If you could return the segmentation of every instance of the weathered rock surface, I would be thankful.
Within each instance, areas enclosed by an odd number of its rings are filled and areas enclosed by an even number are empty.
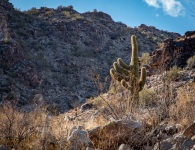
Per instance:
[[[183,133],[183,136],[190,138],[193,138],[191,137],[195,136],[195,122],[193,123],[188,127],[187,127]]]
[[[83,112],[87,110],[92,108],[93,106],[93,104],[91,103],[84,103],[82,106],[81,104],[80,111]]]
[[[195,141],[188,138],[184,137],[180,135],[175,135],[175,136],[162,141],[162,142],[159,143],[161,144],[157,143],[154,147],[154,150],[177,150],[175,149],[180,150],[191,150],[191,149],[193,150],[193,146],[195,145]]]
[[[158,72],[157,71],[161,72],[165,70],[167,70],[175,65],[182,68],[186,66],[188,58],[193,57],[191,56],[195,55],[195,36],[194,31],[189,31],[183,36],[179,37],[176,39],[168,39],[158,46],[156,50],[151,54],[152,58],[150,64],[154,72]],[[188,34],[189,33],[191,34]]]
[[[122,144],[120,145],[118,150],[131,150],[129,145],[125,144]]]
[[[68,137],[67,140],[69,143],[72,150],[74,150],[72,149],[76,150],[80,148],[86,148],[92,146],[93,146],[88,136],[87,131],[84,131],[82,127],[78,126],[80,127],[76,127],[76,126],[72,128]]]

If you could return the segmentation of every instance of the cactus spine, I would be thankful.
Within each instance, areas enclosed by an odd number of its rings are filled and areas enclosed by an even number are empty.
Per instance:
[[[130,65],[125,64],[120,57],[119,59],[118,57],[117,62],[114,62],[113,67],[110,71],[110,74],[112,78],[119,81],[123,87],[129,90],[129,96],[128,101],[129,99],[129,106],[131,101],[132,102],[133,98],[137,103],[139,99],[139,93],[143,88],[145,84],[146,78],[146,68],[144,67],[141,68],[141,73],[139,78],[139,64],[138,49],[138,45],[136,39],[136,38],[133,34],[131,37],[132,51],[132,53]]]

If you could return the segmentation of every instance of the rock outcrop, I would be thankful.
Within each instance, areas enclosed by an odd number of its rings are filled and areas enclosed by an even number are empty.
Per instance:
[[[179,37],[176,39],[169,39],[165,40],[162,44],[159,45],[155,51],[151,53],[151,57],[152,57],[150,64],[153,70],[163,72],[161,71],[167,70],[175,65],[182,68],[186,66],[188,58],[193,57],[191,56],[195,55],[195,35],[194,31],[187,31],[184,36]]]

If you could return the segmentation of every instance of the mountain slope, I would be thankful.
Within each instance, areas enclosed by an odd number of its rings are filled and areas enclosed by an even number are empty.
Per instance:
[[[120,22],[114,22],[110,16],[102,12],[88,12],[81,14],[74,10],[71,6],[67,7],[60,6],[56,9],[52,9],[43,7],[39,9],[32,8],[30,11],[22,12],[14,9],[12,5],[5,0],[0,1],[1,12],[0,49],[0,72],[1,76],[0,81],[0,98],[3,100],[13,100],[17,101],[19,106],[29,106],[48,104],[59,111],[62,112],[74,107],[85,101],[85,99],[98,94],[98,91],[94,85],[94,79],[104,82],[107,88],[111,79],[109,77],[105,82],[105,78],[109,76],[109,70],[115,60],[119,57],[123,58],[125,61],[129,60],[131,46],[128,38],[133,34],[137,36],[140,52],[152,52],[159,43],[168,38],[177,38],[179,34],[159,30],[154,27],[150,27],[143,25],[136,28],[131,28]]]

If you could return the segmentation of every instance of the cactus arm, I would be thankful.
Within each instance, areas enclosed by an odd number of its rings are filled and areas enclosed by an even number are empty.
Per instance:
[[[121,58],[118,58],[117,61],[118,64],[122,67],[127,70],[131,70],[132,69],[131,66],[130,66],[123,62]]]
[[[119,81],[121,81],[123,78],[120,74],[116,73],[114,69],[110,69],[110,74],[112,78],[113,79]]]
[[[121,85],[126,89],[131,90],[130,86],[129,86],[125,80],[123,80],[125,79],[121,80]]]
[[[145,84],[146,80],[146,69],[147,68],[143,67],[141,69],[141,74],[139,82],[139,90],[140,92],[143,88]]]
[[[114,70],[115,69],[110,69],[110,74],[113,79],[119,81],[119,82],[123,79],[128,82],[129,81],[129,77],[127,76],[122,75]]]
[[[119,73],[122,75],[128,76],[129,75],[129,71],[123,68],[116,62],[113,64],[114,69]]]

